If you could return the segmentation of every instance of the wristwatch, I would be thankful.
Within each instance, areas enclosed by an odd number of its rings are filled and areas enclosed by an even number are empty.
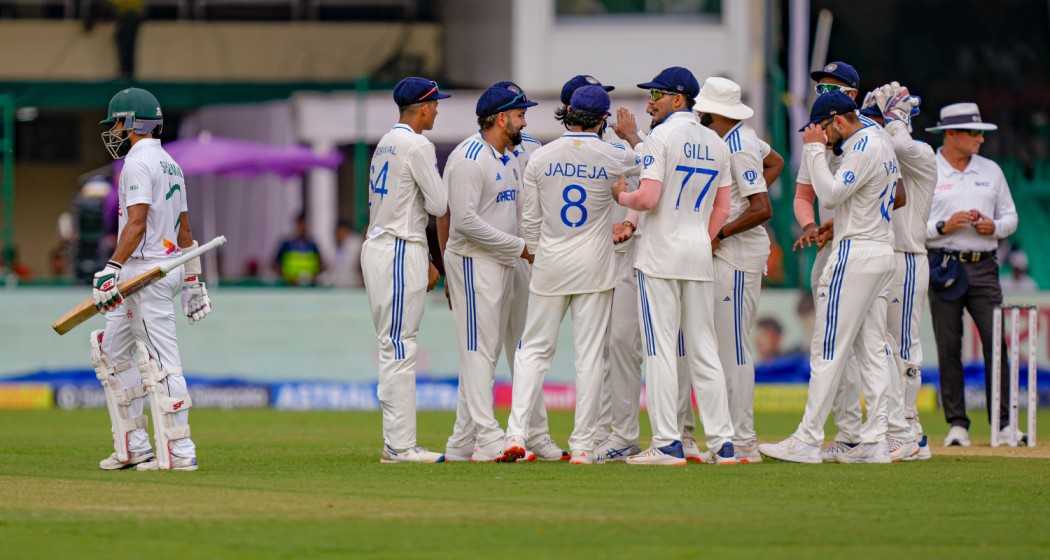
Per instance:
[[[944,220],[942,220],[937,222],[935,226],[936,230],[940,235],[945,235],[944,228],[946,224]]]

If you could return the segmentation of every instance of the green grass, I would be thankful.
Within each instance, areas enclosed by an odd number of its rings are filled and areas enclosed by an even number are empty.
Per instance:
[[[774,463],[734,467],[694,466],[683,469],[639,468],[620,464],[576,467],[565,464],[492,465],[379,465],[379,414],[194,410],[191,416],[202,468],[197,473],[100,472],[95,463],[108,452],[108,423],[102,410],[66,412],[0,412],[0,558],[432,558],[508,556],[530,558],[695,558],[715,555],[719,558],[875,557],[1030,558],[1050,556],[1050,461],[1038,459],[936,456],[931,462],[890,465],[798,465]],[[420,413],[420,443],[440,450],[453,422],[450,413]],[[762,435],[770,439],[787,435],[798,421],[798,414],[763,415],[757,419]],[[572,422],[570,414],[552,414],[555,439],[564,443]],[[929,417],[927,427],[937,439],[945,431]]]

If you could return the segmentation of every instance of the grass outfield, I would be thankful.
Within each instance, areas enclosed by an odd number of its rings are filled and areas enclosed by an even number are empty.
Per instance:
[[[708,554],[723,558],[873,557],[1032,558],[1050,556],[1050,459],[937,455],[931,462],[890,465],[801,465],[770,463],[722,467],[695,465],[682,469],[629,467],[623,464],[576,467],[567,464],[479,465],[379,465],[379,413],[351,413],[195,410],[191,415],[202,468],[196,473],[101,472],[95,465],[107,452],[108,424],[103,410],[0,413],[0,558],[429,558],[519,556],[526,558],[586,557],[695,558]],[[420,443],[440,450],[453,422],[451,413],[420,413]],[[771,440],[789,434],[799,414],[764,414],[756,420],[763,436]],[[555,413],[551,419],[556,440],[565,443],[572,415]],[[938,442],[943,436],[943,424],[929,417],[928,428]],[[1050,412],[1042,412],[1042,426],[1050,426]]]

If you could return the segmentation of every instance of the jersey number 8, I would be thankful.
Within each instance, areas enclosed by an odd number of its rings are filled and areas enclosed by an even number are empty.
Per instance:
[[[563,201],[565,202],[561,210],[560,215],[563,222],[566,226],[574,228],[582,226],[586,223],[588,216],[588,212],[584,204],[587,198],[587,193],[583,186],[576,184],[570,184],[565,187],[562,194]],[[570,221],[569,212],[570,207],[579,209],[579,219],[576,221]],[[573,193],[577,193],[575,197],[569,196]]]

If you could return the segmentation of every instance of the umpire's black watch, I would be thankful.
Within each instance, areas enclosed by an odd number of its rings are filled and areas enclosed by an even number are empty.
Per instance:
[[[946,222],[943,220],[939,221],[935,224],[936,231],[941,235],[945,235],[944,229]]]

